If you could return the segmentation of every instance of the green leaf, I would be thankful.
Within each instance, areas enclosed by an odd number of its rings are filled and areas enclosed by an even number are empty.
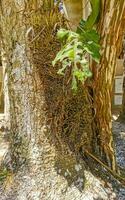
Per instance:
[[[74,41],[74,39],[78,39],[79,38],[79,34],[78,34],[75,32],[70,31],[69,36],[67,39],[67,43],[68,42]]]
[[[57,33],[57,38],[62,41],[63,40],[68,38],[69,32],[68,30],[64,29],[60,29]]]
[[[95,24],[97,19],[99,15],[101,2],[100,0],[90,0],[91,8],[91,12],[86,21],[84,27],[85,30],[91,30],[94,25]]]
[[[78,28],[77,26],[77,31],[76,32],[80,34],[84,31],[85,24],[85,20],[82,19],[80,22]]]
[[[84,49],[88,52],[97,63],[99,63],[100,59],[100,54],[99,49],[100,51],[100,46],[93,42],[90,44],[88,43],[84,45]]]
[[[99,35],[96,30],[93,29],[93,30],[86,31],[82,32],[80,36],[82,37],[80,38],[86,41],[92,41],[96,43],[99,43],[100,38]]]
[[[55,66],[55,65],[58,61],[62,62],[65,58],[68,58],[73,59],[74,57],[74,50],[72,46],[70,45],[65,46],[67,45],[65,45],[62,50],[59,51],[56,56],[52,63],[53,66]]]
[[[65,70],[67,66],[64,66],[60,69],[59,69],[57,73],[60,75],[64,75],[64,70]]]
[[[76,76],[78,80],[82,82],[85,78],[85,74],[84,71],[82,71],[78,69],[76,70],[75,70],[73,74],[74,74],[75,78]]]
[[[67,67],[71,65],[71,61],[65,60],[62,62],[62,66],[63,65],[61,69],[59,69],[57,73],[61,75],[64,75],[64,72],[66,68]]]
[[[91,14],[93,15],[88,17],[88,21],[81,20],[76,32],[64,29],[60,29],[57,34],[58,39],[60,39],[62,44],[62,48],[61,49],[56,56],[53,62],[52,61],[53,66],[58,62],[62,63],[62,67],[59,69],[57,73],[63,76],[67,67],[72,67],[72,74],[71,72],[72,80],[72,88],[75,92],[76,91],[78,86],[77,87],[78,81],[79,81],[83,83],[86,79],[92,76],[92,73],[89,68],[89,61],[87,58],[90,56],[97,62],[99,63],[100,57],[100,47],[99,42],[100,38],[99,35],[95,29],[93,29],[92,24],[95,23],[95,19],[97,15],[93,13]],[[91,3],[92,8],[96,9],[95,5],[95,2],[99,3],[97,2],[100,0],[92,0]],[[92,19],[92,16],[95,18]]]

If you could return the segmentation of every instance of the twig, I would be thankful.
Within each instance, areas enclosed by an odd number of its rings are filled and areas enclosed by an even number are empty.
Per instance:
[[[39,37],[44,30],[45,30],[45,25],[40,32],[36,35],[30,43],[34,42],[38,37],[39,39]]]
[[[89,155],[91,158],[95,160],[100,164],[108,171],[112,174],[114,178],[125,186],[125,178],[122,177],[110,168],[95,156],[86,150],[85,149],[85,153]]]

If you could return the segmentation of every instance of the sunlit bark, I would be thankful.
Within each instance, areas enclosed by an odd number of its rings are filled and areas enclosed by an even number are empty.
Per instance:
[[[3,48],[5,52],[8,78],[8,84],[10,104],[11,140],[11,151],[12,169],[16,171],[22,168],[24,172],[24,179],[26,178],[30,186],[30,190],[25,190],[25,182],[18,186],[18,199],[29,199],[33,200],[38,199],[52,200],[56,199],[63,200],[75,199],[82,200],[85,194],[83,190],[85,178],[84,175],[84,164],[79,155],[81,149],[87,149],[92,151],[90,144],[94,141],[93,149],[97,149],[102,156],[106,154],[106,158],[115,170],[115,162],[114,153],[112,147],[111,120],[111,102],[110,95],[115,63],[115,57],[117,53],[117,42],[119,39],[119,34],[123,11],[125,4],[122,0],[117,2],[113,1],[107,1],[107,7],[102,6],[102,14],[99,27],[102,38],[102,56],[101,63],[98,69],[94,74],[95,78],[94,85],[94,108],[96,116],[94,115],[94,125],[93,136],[91,129],[91,123],[93,120],[91,117],[91,107],[88,102],[88,97],[83,95],[83,89],[81,88],[78,93],[79,96],[74,96],[69,88],[70,74],[63,78],[58,77],[56,68],[52,68],[51,62],[54,58],[59,45],[55,39],[56,29],[60,26],[61,18],[55,8],[50,11],[49,6],[54,6],[52,2],[48,7],[44,7],[48,1],[38,1],[33,0],[29,1],[3,0],[1,8],[1,27]],[[79,14],[76,9],[74,14],[78,13],[78,16],[73,17],[79,21],[82,15],[81,10]],[[115,2],[118,8],[114,9],[114,2]],[[87,118],[90,112],[90,122]],[[87,128],[86,133],[84,130],[85,124]],[[116,19],[113,17],[116,11]],[[78,22],[74,23],[76,28]],[[82,117],[84,112],[86,117]],[[79,6],[81,9],[81,1]],[[114,32],[112,35],[112,27]]]
[[[61,18],[58,11],[54,8],[49,9],[49,5],[45,10],[44,4],[42,8],[40,2],[36,1],[25,1],[3,0],[2,4],[1,23],[2,41],[3,48],[5,52],[8,80],[8,84],[10,107],[10,119],[11,139],[10,143],[11,169],[15,172],[21,172],[19,185],[15,180],[16,186],[17,196],[16,198],[20,200],[25,199],[34,200],[39,199],[52,200],[56,199],[63,200],[75,199],[82,200],[86,193],[83,191],[85,180],[84,170],[85,168],[84,164],[78,153],[80,146],[87,145],[89,137],[83,130],[86,122],[82,120],[82,116],[85,111],[88,115],[88,111],[84,108],[83,94],[81,89],[78,97],[71,94],[71,89],[65,91],[66,84],[69,77],[65,80],[57,75],[57,70],[53,68],[51,63],[54,58],[59,45],[53,35],[56,28],[55,24],[60,27]],[[29,189],[26,188],[26,184],[28,184]],[[89,133],[90,128],[87,124]]]
[[[124,32],[123,31],[123,21],[125,17],[125,2],[124,0],[116,1],[114,0],[110,1],[106,0],[108,1],[102,1],[102,5],[101,18],[99,24],[99,30],[101,37],[101,54],[102,56],[100,64],[98,66],[94,64],[93,63],[94,81],[94,89],[93,91],[94,97],[95,117],[94,132],[96,132],[94,137],[97,142],[97,147],[102,157],[102,158],[106,159],[110,166],[115,170],[116,168],[115,157],[113,148],[112,125],[111,102],[112,86],[113,86],[115,70],[116,63],[116,59],[118,56],[119,51],[119,47],[122,42]]]
[[[115,155],[113,147],[112,125],[111,118],[112,120],[111,109],[111,98],[112,88],[114,77],[116,61],[122,41],[123,37],[123,32],[125,13],[125,4],[124,0],[116,1],[115,0],[105,1],[101,0],[100,20],[98,24],[98,28],[101,38],[101,54],[102,56],[100,64],[97,67],[97,63],[93,63],[93,71],[94,79],[92,88],[93,92],[92,91],[93,101],[93,111],[94,123],[92,124],[93,130],[93,151],[101,155],[102,159],[106,161],[115,171],[116,167]],[[72,15],[75,13],[74,16],[78,15],[77,18],[79,18],[79,13],[77,13],[77,6],[75,12],[69,12],[69,18],[73,19]],[[68,1],[69,5],[71,3],[71,8],[74,1]],[[85,5],[85,0],[84,3]]]

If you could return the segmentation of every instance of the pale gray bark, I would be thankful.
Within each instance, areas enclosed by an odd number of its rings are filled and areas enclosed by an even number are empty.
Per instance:
[[[2,16],[1,20],[2,38],[3,47],[6,54],[6,60],[8,79],[8,84],[10,107],[10,118],[11,140],[10,145],[11,155],[11,163],[12,170],[17,171],[20,176],[14,179],[12,186],[14,191],[17,191],[13,199],[26,200],[28,199],[33,200],[42,199],[47,200],[84,199],[86,193],[83,191],[85,179],[84,174],[84,162],[78,159],[61,137],[57,137],[56,133],[52,132],[52,127],[50,115],[50,110],[47,108],[52,105],[47,105],[47,103],[44,83],[42,82],[45,78],[42,74],[42,81],[39,72],[32,61],[32,55],[28,46],[28,41],[27,36],[33,31],[33,27],[27,27],[25,23],[26,19],[23,10],[24,8],[21,3],[21,9],[19,3],[14,1],[2,1]],[[26,14],[29,12],[25,10]],[[26,5],[30,7],[30,4]]]

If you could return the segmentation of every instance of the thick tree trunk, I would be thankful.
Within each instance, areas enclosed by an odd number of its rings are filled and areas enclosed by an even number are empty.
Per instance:
[[[119,1],[111,0],[113,1],[104,1],[102,0],[100,16],[100,21],[98,27],[101,38],[101,48],[102,46],[101,54],[102,56],[100,64],[97,67],[97,63],[93,63],[93,69],[94,79],[92,91],[94,112],[93,111],[94,123],[92,123],[93,131],[93,141],[92,143],[93,149],[102,159],[104,161],[113,169],[116,170],[116,166],[115,153],[113,147],[112,125],[111,102],[112,87],[114,79],[116,61],[122,41],[124,31],[123,29],[124,25],[125,9],[125,3],[123,0]],[[74,1],[65,1],[65,4],[68,8],[68,5],[71,4],[70,9],[74,5]],[[73,22],[72,12],[69,12],[69,19]],[[74,13],[77,15],[77,8]],[[70,4],[66,4],[67,2]],[[85,5],[85,0],[84,3]],[[79,19],[79,14],[78,17]]]
[[[73,95],[67,83],[69,80],[69,71],[64,79],[57,75],[57,70],[53,68],[51,63],[55,56],[55,52],[60,46],[54,38],[55,24],[60,25],[59,14],[55,8],[51,10],[40,7],[40,2],[31,1],[23,4],[23,1],[18,2],[13,0],[2,2],[1,10],[2,14],[1,21],[2,43],[6,55],[10,108],[11,140],[10,144],[11,156],[11,166],[13,171],[21,171],[19,182],[15,181],[17,199],[22,200],[34,200],[38,199],[51,200],[63,200],[74,199],[83,200],[86,194],[83,190],[85,182],[85,177],[84,173],[85,167],[83,162],[78,154],[80,149],[83,145],[87,148],[90,148],[91,130],[88,121],[92,118],[83,119],[84,114],[89,117],[90,108],[85,106],[87,99],[83,94],[83,90],[79,89],[78,96]],[[85,132],[85,126],[87,127]]]
[[[58,76],[56,72],[57,70],[52,67],[51,63],[59,46],[55,38],[56,27],[60,26],[60,17],[55,8],[50,11],[48,7],[44,8],[43,2],[35,1],[25,1],[3,0],[1,8],[2,15],[1,20],[2,43],[5,51],[8,70],[10,109],[11,133],[11,148],[12,170],[23,170],[23,176],[17,188],[17,199],[22,200],[29,199],[33,200],[37,199],[54,200],[64,200],[72,199],[83,200],[86,194],[83,190],[85,181],[84,172],[85,166],[79,155],[81,148],[86,149],[91,151],[92,137],[92,133],[90,124],[92,121],[90,104],[88,102],[88,98],[82,88],[79,89],[78,96],[72,95],[70,87],[70,75],[68,70],[64,78]],[[99,118],[100,114],[98,110],[97,98],[95,98],[95,104],[98,115],[96,115],[96,124],[99,129],[101,145],[102,150],[104,146],[102,142],[102,127]],[[99,80],[96,87],[103,92],[104,92],[100,86],[101,77],[106,75],[100,73]],[[110,130],[106,128],[109,141],[112,138]],[[110,142],[106,140],[106,153],[108,147],[110,150]],[[112,59],[116,56],[113,52]],[[100,68],[104,69],[103,64]],[[98,95],[97,89],[95,94]],[[27,191],[27,184],[29,188]]]
[[[116,170],[116,166],[115,157],[113,146],[112,128],[112,124],[111,119],[112,121],[111,107],[112,89],[114,78],[116,62],[116,57],[117,59],[119,49],[119,45],[122,41],[124,32],[123,31],[123,23],[122,23],[125,17],[125,2],[124,0],[116,1],[118,0],[107,1],[102,1],[102,5],[101,18],[99,25],[99,31],[101,35],[101,44],[102,50],[101,52],[102,56],[100,64],[98,66],[93,64],[94,78],[94,90],[93,92],[94,96],[95,118],[94,129],[95,135],[95,139],[97,142],[98,151],[99,151],[101,155],[104,160],[107,160],[108,164],[112,167],[112,169]]]

